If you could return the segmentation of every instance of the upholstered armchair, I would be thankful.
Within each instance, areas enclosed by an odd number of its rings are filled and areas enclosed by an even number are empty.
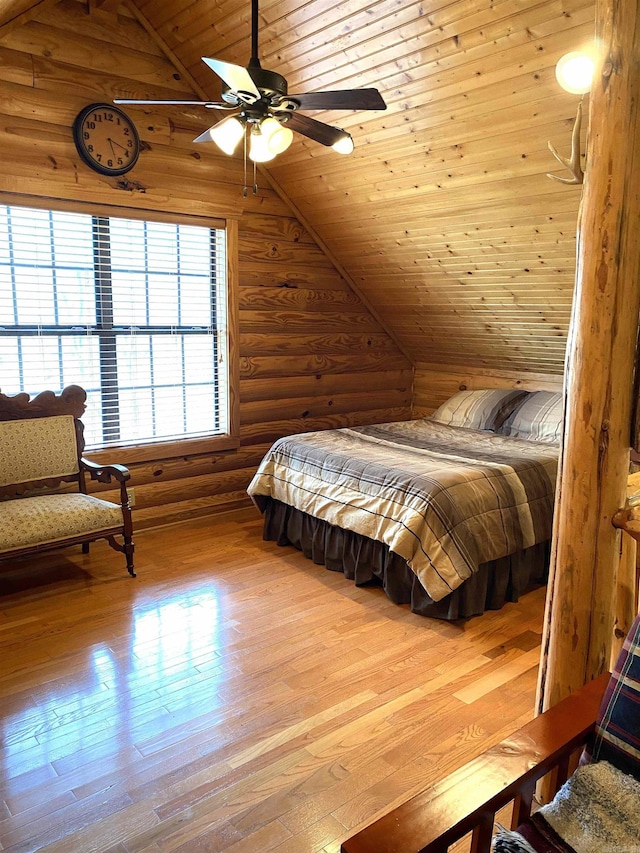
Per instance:
[[[0,393],[0,560],[36,553],[46,549],[80,544],[86,554],[90,542],[103,538],[116,550],[124,554],[129,575],[134,576],[133,555],[132,520],[126,485],[130,477],[129,471],[122,465],[100,465],[83,458],[83,425],[79,419],[85,410],[86,392],[78,386],[67,386],[59,396],[47,391],[30,400],[26,393],[10,397]],[[116,482],[120,492],[119,505],[87,494],[87,477],[101,483]]]

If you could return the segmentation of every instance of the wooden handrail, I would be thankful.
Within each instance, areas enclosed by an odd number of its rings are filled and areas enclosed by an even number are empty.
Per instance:
[[[528,814],[535,781],[544,776],[585,742],[594,725],[601,699],[609,679],[609,674],[605,673],[535,719],[506,739],[353,836],[342,844],[340,853],[445,853],[450,845],[470,832],[474,832],[474,849],[479,852],[489,850],[490,834],[487,839],[489,821],[500,808],[515,800],[519,821]],[[564,781],[560,775],[557,783]]]

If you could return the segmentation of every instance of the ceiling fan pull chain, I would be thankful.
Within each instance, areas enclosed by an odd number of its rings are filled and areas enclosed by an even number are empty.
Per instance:
[[[244,155],[243,158],[243,167],[244,171],[243,178],[243,196],[245,199],[248,195],[247,176],[247,136],[246,131],[243,138]]]
[[[257,195],[258,190],[257,181],[257,166],[255,160],[253,163],[253,195]]]

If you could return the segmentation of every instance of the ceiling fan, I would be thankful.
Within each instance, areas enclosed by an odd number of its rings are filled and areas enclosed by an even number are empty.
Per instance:
[[[249,137],[249,157],[254,163],[267,162],[287,149],[293,140],[293,130],[342,154],[350,154],[354,147],[351,135],[346,131],[301,114],[298,110],[385,110],[386,105],[378,90],[374,88],[317,92],[289,95],[286,78],[276,72],[262,68],[258,56],[258,0],[251,0],[251,57],[246,68],[220,60],[206,57],[201,58],[223,81],[222,102],[203,101],[114,99],[115,104],[144,105],[182,105],[201,106],[212,109],[237,109],[236,113],[223,119],[196,138],[194,142],[215,142],[222,151],[230,155],[234,153],[241,139]]]

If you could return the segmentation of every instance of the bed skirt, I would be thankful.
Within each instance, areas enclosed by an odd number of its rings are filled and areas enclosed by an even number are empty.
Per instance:
[[[516,602],[521,594],[546,582],[550,555],[550,542],[544,542],[512,555],[481,565],[479,571],[438,603],[432,600],[404,559],[389,550],[387,545],[350,531],[341,529],[269,497],[254,496],[264,516],[263,538],[282,546],[291,545],[302,551],[308,559],[333,571],[342,572],[357,585],[380,584],[391,601],[397,604],[409,604],[413,613],[448,620],[468,618],[488,610],[498,610],[507,602]]]

